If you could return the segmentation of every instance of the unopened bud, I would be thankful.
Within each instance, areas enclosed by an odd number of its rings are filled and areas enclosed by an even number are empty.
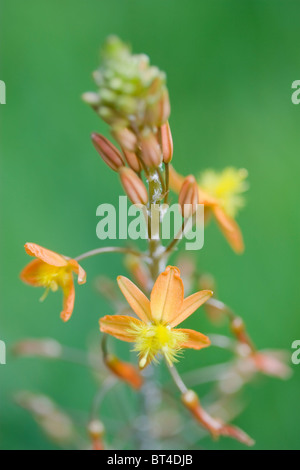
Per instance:
[[[194,176],[190,175],[190,176],[186,177],[182,185],[179,195],[179,204],[181,208],[182,214],[185,218],[190,217],[195,213],[199,199],[198,187]]]
[[[171,132],[170,127],[168,122],[167,122],[161,126],[160,130],[161,144],[163,156],[163,160],[165,164],[167,164],[171,162],[173,155],[173,141]]]
[[[120,176],[122,185],[126,193],[130,200],[134,204],[141,204],[145,205],[148,201],[148,193],[145,185],[139,177],[132,169],[126,167],[122,167],[119,171]]]
[[[167,90],[165,90],[160,101],[159,102],[157,106],[157,112],[158,116],[157,117],[158,121],[161,125],[165,123],[169,118],[171,110],[170,104],[169,95]]]
[[[94,419],[96,420],[89,421],[91,422],[88,425],[88,432],[92,442],[92,446],[93,450],[104,450],[103,436],[105,431],[105,429],[103,423],[99,420]]]
[[[188,390],[182,395],[181,399],[185,406],[191,410],[194,410],[199,406],[200,402],[198,397],[196,393],[192,390]]]
[[[118,377],[125,382],[129,384],[132,388],[136,390],[140,389],[143,384],[143,379],[140,374],[138,370],[130,363],[119,360],[116,356],[108,354],[105,358],[105,363],[110,370]]]
[[[94,132],[92,135],[92,139],[94,146],[104,161],[112,170],[116,171],[120,168],[124,166],[124,163],[121,155],[118,149],[107,139],[103,136]]]
[[[126,160],[128,164],[136,173],[140,173],[142,168],[141,163],[136,154],[127,150],[123,149],[123,153]]]
[[[135,152],[135,151],[137,147],[137,140],[136,136],[132,131],[125,127],[121,128],[115,128],[112,132],[112,134],[123,149],[133,152]]]
[[[95,109],[99,106],[100,102],[100,98],[98,93],[92,92],[87,92],[82,95],[82,100],[93,108]]]
[[[158,143],[156,138],[152,132],[143,135],[140,140],[141,148],[141,156],[145,165],[149,168],[157,168],[162,162],[162,156],[161,149]]]

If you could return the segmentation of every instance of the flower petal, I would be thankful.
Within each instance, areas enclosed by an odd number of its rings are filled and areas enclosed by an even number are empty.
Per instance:
[[[181,311],[184,294],[184,290],[183,283],[180,277],[180,271],[177,267],[168,266],[164,272],[160,274],[155,283],[152,292],[150,301],[152,318],[156,321],[160,321],[169,322],[169,318],[173,318]]]
[[[146,323],[151,321],[150,301],[137,286],[127,278],[123,276],[118,276],[117,281],[120,289],[129,304],[133,310],[140,319]]]
[[[70,318],[73,312],[75,299],[75,290],[73,278],[72,274],[70,272],[70,275],[68,279],[62,287],[63,291],[63,310],[61,313],[61,319],[65,322],[67,322]]]
[[[239,254],[243,253],[244,249],[244,244],[242,234],[240,229],[238,225],[235,220],[228,216],[220,206],[215,206],[213,209],[214,214],[218,224],[222,232],[230,245],[235,252]]]
[[[211,343],[209,338],[203,334],[194,330],[186,329],[176,329],[176,331],[183,333],[188,337],[187,341],[183,344],[182,345],[183,348],[189,348],[199,350],[208,347]]]
[[[86,273],[84,269],[80,266],[76,260],[72,259],[68,260],[68,262],[69,266],[70,265],[72,269],[78,276],[78,284],[82,284],[86,283]]]
[[[175,327],[181,323],[192,314],[214,294],[211,290],[202,290],[188,297],[183,301],[182,308],[179,314],[173,318],[169,320],[171,327]]]
[[[123,341],[130,342],[134,342],[134,335],[128,332],[132,327],[133,323],[139,326],[142,326],[142,322],[134,317],[122,315],[112,315],[110,316],[106,316],[100,319],[100,331],[111,335]]]
[[[25,245],[25,249],[27,253],[31,256],[34,256],[47,264],[54,266],[61,267],[66,266],[68,263],[67,259],[60,255],[55,252],[51,251],[36,244],[32,243],[26,243]]]
[[[41,275],[42,273],[45,269],[45,263],[39,259],[35,259],[25,266],[20,275],[21,280],[26,283],[32,286],[38,287],[44,285]]]

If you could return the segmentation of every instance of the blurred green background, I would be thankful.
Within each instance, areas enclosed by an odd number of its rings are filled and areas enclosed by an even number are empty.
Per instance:
[[[238,219],[245,235],[246,253],[240,257],[233,254],[214,224],[207,229],[204,249],[196,254],[199,267],[215,274],[217,280],[219,296],[246,320],[250,332],[259,348],[284,348],[290,353],[292,341],[300,338],[299,295],[299,239],[300,107],[291,104],[291,83],[300,78],[299,1],[261,0],[162,0],[101,0],[73,1],[1,0],[0,78],[7,84],[7,104],[1,107],[1,314],[0,337],[8,346],[25,337],[53,337],[67,345],[85,349],[91,337],[97,338],[98,318],[112,310],[94,293],[93,280],[99,273],[114,277],[125,272],[120,255],[109,255],[85,261],[90,283],[77,290],[77,300],[73,320],[65,326],[59,319],[61,295],[50,295],[42,305],[37,301],[41,292],[21,284],[17,275],[29,259],[23,248],[25,241],[33,241],[56,251],[73,256],[101,245],[96,236],[96,207],[103,202],[117,203],[119,185],[116,176],[101,163],[90,142],[89,134],[95,130],[107,134],[107,128],[80,99],[81,92],[94,89],[90,73],[98,66],[99,48],[108,34],[114,33],[132,44],[134,51],[148,53],[152,62],[167,72],[172,108],[171,123],[175,144],[176,167],[186,174],[210,167],[220,169],[226,166],[246,167],[249,171],[251,188],[247,196],[247,206]],[[0,449],[42,449],[55,448],[41,433],[28,414],[14,405],[11,395],[22,388],[48,394],[68,409],[89,409],[95,386],[87,371],[76,366],[31,359],[15,359],[8,354],[7,366],[0,366]],[[299,399],[300,366],[293,366],[294,376],[287,382],[264,378],[246,390],[247,409],[234,421],[256,439],[256,449],[299,449],[300,413]],[[205,439],[205,448],[243,448],[238,444],[223,438],[218,444]],[[199,360],[196,352],[189,352],[179,369],[193,369]],[[199,316],[192,324],[208,334],[210,327]],[[202,363],[211,358],[206,350],[201,357]]]

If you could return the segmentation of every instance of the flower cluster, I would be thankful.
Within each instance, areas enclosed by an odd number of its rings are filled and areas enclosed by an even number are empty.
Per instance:
[[[45,294],[62,288],[64,300],[61,317],[64,322],[69,320],[73,312],[75,296],[74,274],[80,284],[86,283],[86,275],[79,263],[92,256],[115,252],[125,254],[125,264],[131,279],[122,275],[118,275],[117,284],[127,303],[119,299],[115,284],[102,278],[97,284],[98,289],[111,303],[114,313],[100,318],[100,330],[102,334],[102,364],[111,375],[103,377],[103,368],[99,371],[103,385],[100,391],[102,397],[111,390],[117,380],[127,383],[147,400],[155,387],[155,395],[160,397],[160,406],[163,401],[164,384],[157,388],[150,376],[158,362],[164,362],[180,394],[182,403],[196,421],[215,438],[228,436],[248,445],[253,445],[252,439],[240,429],[225,423],[222,418],[216,418],[203,408],[196,393],[187,386],[174,365],[180,361],[186,348],[199,351],[210,346],[228,348],[235,357],[228,367],[234,377],[239,377],[239,384],[248,382],[258,371],[285,379],[289,372],[283,361],[273,353],[257,351],[246,330],[245,323],[213,294],[214,282],[212,277],[197,271],[197,260],[178,259],[176,266],[168,265],[169,258],[177,249],[181,239],[171,238],[165,245],[161,239],[159,229],[153,234],[150,208],[155,205],[159,215],[159,225],[164,216],[163,206],[169,203],[172,192],[178,195],[178,202],[182,216],[183,232],[187,223],[193,224],[197,204],[204,204],[206,223],[212,214],[228,242],[235,252],[242,253],[244,248],[243,238],[235,217],[244,204],[243,192],[247,189],[247,171],[228,168],[221,172],[204,171],[199,178],[194,175],[182,176],[173,167],[173,141],[169,122],[170,106],[165,74],[150,64],[147,55],[132,55],[130,48],[115,37],[110,37],[102,49],[102,66],[93,74],[98,91],[85,93],[82,97],[108,125],[116,143],[98,133],[92,133],[93,145],[106,165],[118,175],[124,191],[132,203],[146,205],[149,219],[147,250],[142,251],[129,247],[100,247],[74,258],[63,256],[33,243],[25,243],[26,253],[36,258],[21,272],[21,278],[26,284],[46,288]],[[15,354],[26,356],[31,355],[73,361],[78,355],[52,340],[24,340],[15,347]],[[212,324],[224,317],[228,320],[233,339],[217,335],[209,336],[193,329],[178,327],[203,305]],[[104,426],[98,415],[101,399],[97,395],[91,419],[86,427],[93,449],[104,449]],[[119,358],[110,350],[109,336],[133,344],[132,351],[136,357],[138,366]],[[227,401],[224,410],[223,401],[227,375],[220,373],[214,380],[219,384],[220,398],[216,404],[230,417],[230,408]],[[45,429],[51,421],[51,410],[61,419],[56,407],[51,404],[49,413],[38,419]],[[35,399],[27,395],[22,404],[36,416]],[[157,405],[147,422],[147,435],[154,435],[152,417],[161,411]],[[98,357],[86,360],[87,366],[98,367]],[[137,438],[142,439],[143,432],[135,422]],[[206,376],[201,371],[195,372],[196,379]],[[169,414],[167,402],[164,410]]]

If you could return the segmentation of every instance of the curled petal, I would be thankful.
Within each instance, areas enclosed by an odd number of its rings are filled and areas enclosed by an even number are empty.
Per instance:
[[[135,340],[134,335],[129,331],[132,329],[132,325],[136,325],[140,327],[143,325],[141,321],[135,318],[130,316],[120,315],[113,315],[109,316],[106,316],[100,319],[100,331],[111,335],[123,341],[129,342],[133,342]]]
[[[174,327],[181,323],[192,314],[203,304],[213,295],[213,292],[209,290],[204,290],[196,293],[184,299],[180,313],[169,320],[171,326]]]
[[[68,260],[68,264],[70,265],[72,269],[78,276],[78,284],[84,284],[86,281],[86,273],[84,269],[80,266],[76,260],[70,259],[72,260]]]
[[[25,249],[27,253],[31,256],[33,256],[46,263],[47,264],[58,267],[63,267],[67,265],[68,263],[67,259],[57,253],[42,247],[36,244],[32,243],[26,243],[25,245]]]
[[[240,229],[238,225],[235,220],[229,217],[220,206],[215,206],[213,209],[214,214],[218,224],[222,232],[230,245],[235,252],[239,254],[243,253],[244,249],[244,244],[242,234]]]
[[[209,338],[203,334],[194,330],[186,329],[176,329],[176,331],[180,332],[186,335],[187,336],[187,340],[186,341],[182,346],[184,348],[194,349],[199,350],[208,347],[211,343]]]
[[[73,278],[71,274],[68,280],[65,284],[66,285],[62,286],[64,298],[63,303],[63,310],[61,313],[61,319],[65,322],[67,322],[70,318],[73,312],[75,299],[75,291],[73,279]]]
[[[183,283],[180,277],[180,272],[178,268],[170,266],[168,266],[164,272],[159,275],[154,285],[151,295],[151,299],[150,301],[152,318],[156,321],[162,321],[167,322],[181,311],[184,294],[184,290]]]
[[[132,282],[127,278],[123,276],[118,276],[117,280],[121,291],[129,304],[133,310],[140,319],[146,323],[150,321],[151,319],[150,301],[148,299],[138,287]]]

